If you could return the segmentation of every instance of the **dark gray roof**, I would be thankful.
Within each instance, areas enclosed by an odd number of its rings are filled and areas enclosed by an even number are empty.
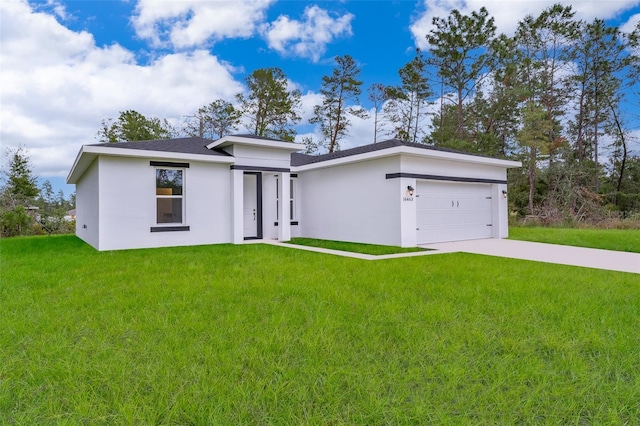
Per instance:
[[[214,141],[197,137],[182,138],[128,142],[95,144],[91,146],[145,150],[218,156],[229,156],[231,155],[221,150],[205,148]],[[377,151],[400,146],[405,146],[428,150],[447,152],[490,158],[485,156],[423,144],[407,142],[397,139],[391,139],[377,143],[365,145],[341,151],[320,155],[310,155],[298,153],[291,154],[291,166],[300,166]],[[281,140],[261,137],[251,134],[239,134],[231,136],[286,142]]]
[[[494,158],[476,154],[472,154],[450,149],[444,148],[418,143],[413,143],[404,141],[397,139],[391,139],[377,143],[365,145],[341,151],[320,155],[310,155],[297,153],[293,153],[291,157],[291,165],[295,167],[310,164],[367,153],[400,146],[404,146],[428,150],[455,153],[490,158]]]
[[[272,138],[260,136],[258,136],[254,134],[236,134],[232,135],[229,135],[229,137],[240,137],[254,139],[258,139],[271,141],[282,142],[289,142],[291,141],[286,141],[279,139]]]
[[[212,142],[212,140],[196,137],[188,137],[186,138],[181,138],[157,140],[139,141],[131,142],[109,143],[95,144],[90,146],[144,150],[181,153],[220,156],[231,156],[225,152],[220,150],[212,150],[205,147]]]

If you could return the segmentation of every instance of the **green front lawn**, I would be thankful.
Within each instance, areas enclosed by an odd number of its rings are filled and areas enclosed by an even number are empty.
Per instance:
[[[604,249],[640,253],[640,229],[613,229],[609,230],[601,229],[548,228],[538,227],[531,228],[527,227],[520,228],[516,227],[509,227],[509,239],[538,242]]]
[[[408,253],[426,250],[418,247],[411,247],[405,248],[393,246],[367,244],[347,242],[326,240],[307,238],[299,238],[292,238],[288,243],[299,245],[316,247],[335,250],[359,253],[373,255],[383,255],[401,253]]]
[[[109,252],[100,253],[71,236],[8,239],[0,240],[0,424],[428,424],[634,424],[640,417],[640,333],[640,280],[637,275],[458,253],[414,257],[372,262],[267,245],[223,245]]]

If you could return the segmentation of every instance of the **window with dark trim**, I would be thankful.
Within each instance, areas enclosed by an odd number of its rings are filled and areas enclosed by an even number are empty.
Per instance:
[[[296,219],[295,203],[294,201],[295,193],[294,191],[297,185],[294,185],[294,180],[292,177],[290,180],[290,220],[293,221]]]
[[[294,182],[294,176],[290,180],[290,197],[289,201],[290,205],[290,221],[296,221],[297,213],[295,206],[295,190],[297,186]],[[280,202],[279,181],[280,177],[276,176],[275,183],[276,181],[276,224],[279,220],[279,208]]]
[[[184,170],[175,168],[155,168],[156,178],[156,223],[160,225],[167,224],[184,224]]]

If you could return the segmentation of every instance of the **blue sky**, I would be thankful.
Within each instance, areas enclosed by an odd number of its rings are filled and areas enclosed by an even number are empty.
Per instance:
[[[351,54],[361,66],[364,92],[372,83],[397,84],[397,70],[412,58],[416,47],[426,48],[424,37],[434,16],[446,17],[454,7],[466,13],[484,6],[496,20],[498,31],[511,35],[519,20],[528,14],[536,15],[553,4],[553,0],[507,0],[333,1],[315,2],[267,0],[237,1],[168,0],[36,1],[5,0],[0,3],[0,141],[7,149],[22,146],[28,150],[36,174],[69,194],[74,188],[63,183],[81,145],[97,143],[95,136],[103,118],[117,117],[119,110],[134,109],[147,116],[166,118],[176,125],[203,105],[219,98],[233,100],[234,94],[244,90],[244,77],[257,68],[277,66],[285,72],[291,83],[303,93],[303,124],[297,129],[301,135],[315,131],[306,122],[319,98],[321,78],[331,72],[335,55]],[[573,5],[579,19],[604,18],[611,24],[630,30],[640,18],[640,0],[576,0],[560,2]],[[372,142],[373,125],[371,120],[354,120],[349,137],[342,143],[343,149]],[[627,106],[640,136],[639,98],[628,99]],[[360,103],[370,107],[364,93]]]

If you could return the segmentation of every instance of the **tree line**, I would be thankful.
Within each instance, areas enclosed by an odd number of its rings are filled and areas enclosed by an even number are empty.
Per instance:
[[[428,47],[423,51],[418,49],[412,59],[398,70],[398,85],[372,84],[367,90],[367,97],[373,107],[368,110],[359,105],[362,86],[358,62],[348,55],[336,57],[333,72],[323,77],[320,91],[322,102],[314,107],[310,123],[317,126],[317,138],[303,138],[309,152],[334,152],[348,133],[352,118],[373,115],[374,141],[389,137],[472,153],[522,161],[523,168],[510,171],[510,209],[521,217],[553,222],[601,222],[611,217],[628,217],[640,219],[640,158],[632,149],[631,115],[621,107],[627,96],[638,108],[640,67],[640,24],[627,34],[597,18],[590,22],[576,19],[572,7],[555,4],[536,16],[530,15],[519,22],[514,36],[497,33],[494,20],[485,8],[465,15],[454,9],[446,18],[433,18],[433,29],[425,35]],[[238,94],[233,103],[219,99],[202,107],[188,118],[181,130],[172,129],[165,120],[147,119],[134,111],[124,111],[116,122],[104,122],[98,138],[104,142],[171,137],[180,134],[215,139],[234,132],[244,123],[247,130],[259,136],[293,141],[300,119],[300,91],[289,89],[286,75],[278,68],[257,69],[246,78],[247,94]],[[130,127],[145,130],[133,136],[127,133]]]
[[[118,119],[103,120],[97,138],[103,143],[171,138],[175,136],[197,136],[210,139],[216,139],[238,131],[243,121],[247,131],[258,136],[289,141],[294,141],[296,134],[295,126],[301,121],[301,94],[299,90],[288,88],[289,84],[286,75],[279,67],[255,69],[245,80],[248,94],[239,93],[235,97],[235,103],[220,99],[203,106],[187,117],[181,129],[175,129],[166,119],[148,118],[136,111],[130,110],[120,112]],[[339,142],[347,135],[351,116],[364,118],[368,115],[366,110],[358,105],[363,82],[358,79],[360,70],[355,60],[349,54],[335,58],[336,66],[331,75],[322,77],[322,104],[314,106],[310,124],[317,124],[323,141],[315,142],[310,139],[305,141],[310,149],[325,149],[330,153],[339,149]]]
[[[23,235],[71,233],[75,232],[75,220],[71,218],[68,212],[75,207],[75,193],[67,199],[61,189],[55,194],[51,182],[45,179],[39,187],[37,178],[33,173],[29,157],[23,148],[5,150],[3,160],[3,172],[0,178],[0,237],[9,237]]]

